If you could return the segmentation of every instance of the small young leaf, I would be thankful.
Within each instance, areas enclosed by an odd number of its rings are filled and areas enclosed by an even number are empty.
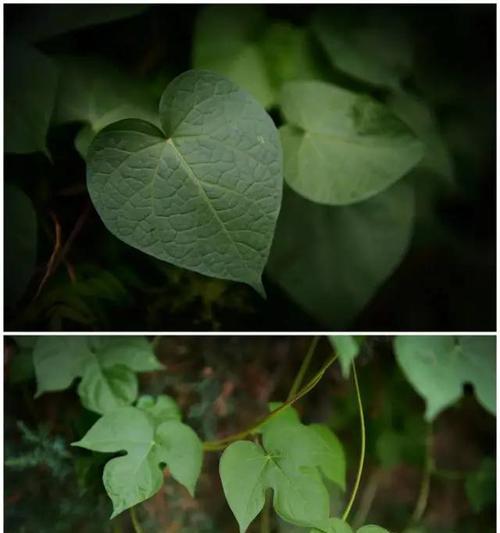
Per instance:
[[[260,44],[259,33],[266,22],[262,6],[255,5],[221,6],[205,6],[200,12],[196,21],[193,44],[193,64],[195,69],[207,69],[222,74],[249,92],[264,107],[269,107],[275,102],[275,96],[266,63]]]
[[[5,210],[4,217],[5,261],[4,265],[5,285],[5,304],[13,307],[23,295],[31,278],[36,264],[37,246],[37,218],[31,200],[22,190],[7,184],[4,191],[4,202]]]
[[[409,244],[413,229],[414,207],[413,189],[405,183],[398,183],[385,192],[367,201],[354,206],[334,208],[307,201],[285,188],[284,203],[279,219],[267,272],[290,296],[302,308],[330,330],[346,328],[373,296],[378,288],[393,272],[403,257]]]
[[[153,418],[144,410],[134,407],[123,407],[105,415],[96,422],[81,440],[72,444],[94,451],[113,453],[125,450],[127,454],[110,460],[105,466],[103,480],[107,492],[113,503],[113,518],[125,510],[153,496],[162,487],[163,479],[161,465],[166,464],[177,481],[186,487],[192,496],[200,472],[202,459],[202,443],[192,429],[177,420],[172,419],[162,422]]]
[[[209,276],[246,282],[263,295],[261,275],[268,256],[281,203],[282,185],[282,154],[277,132],[271,119],[254,99],[225,78],[207,71],[189,71],[176,78],[165,90],[160,103],[160,116],[163,132],[151,124],[136,120],[121,121],[102,130],[92,143],[88,157],[88,188],[95,207],[110,231],[125,242],[155,257]]]
[[[163,368],[155,357],[151,346],[145,338],[123,337],[96,337],[60,336],[58,337],[40,337],[35,344],[33,355],[38,388],[37,396],[49,391],[63,390],[69,387],[76,378],[82,378],[78,388],[78,393],[84,406],[88,409],[102,414],[132,403],[137,398],[137,379],[134,372],[157,370]]]
[[[280,129],[285,159],[284,175],[291,188],[309,200],[322,204],[337,205],[351,204],[368,198],[382,191],[402,177],[419,162],[423,155],[423,145],[410,129],[385,106],[372,99],[320,81],[294,81],[284,84],[280,98],[281,109],[287,124]]]
[[[360,347],[354,337],[346,335],[337,335],[329,337],[331,343],[338,354],[343,376],[345,378],[349,378],[351,364],[355,358],[359,355]]]
[[[397,360],[406,377],[416,390],[425,400],[427,406],[425,416],[428,421],[432,421],[442,410],[452,405],[462,396],[464,383],[472,383],[479,401],[490,413],[495,414],[495,386],[496,346],[495,337],[484,336],[455,338],[450,336],[400,336],[395,339],[395,351]]]

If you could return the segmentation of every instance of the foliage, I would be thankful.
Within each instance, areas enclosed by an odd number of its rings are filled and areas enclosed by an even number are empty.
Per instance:
[[[223,494],[241,532],[249,530],[258,514],[263,521],[273,507],[280,521],[316,533],[387,533],[386,529],[370,525],[364,501],[373,482],[366,471],[361,477],[362,499],[350,473],[358,461],[358,471],[366,460],[382,472],[413,465],[437,485],[442,476],[456,476],[440,466],[434,450],[425,443],[435,430],[438,441],[439,421],[446,413],[435,418],[431,434],[425,424],[417,397],[411,395],[412,377],[406,379],[384,351],[391,351],[391,338],[383,348],[370,338],[336,337],[331,344],[314,338],[301,364],[285,402],[270,402],[261,418],[250,410],[250,423],[236,419],[237,430],[222,438],[202,441],[202,424],[183,423],[181,414],[188,392],[182,377],[175,388],[171,373],[177,365],[171,351],[161,352],[159,338],[155,343],[156,350],[142,337],[43,337],[16,337],[15,342],[22,350],[13,353],[28,354],[33,358],[37,391],[60,391],[72,385],[76,377],[84,380],[90,364],[101,368],[102,375],[114,367],[132,372],[150,371],[147,394],[126,397],[126,403],[109,402],[109,392],[122,390],[109,379],[109,389],[102,384],[95,385],[97,406],[105,406],[100,417],[85,409],[94,408],[78,386],[80,416],[68,394],[64,410],[57,415],[67,417],[63,423],[48,419],[48,424],[34,431],[21,421],[18,425],[23,446],[14,448],[8,439],[6,466],[17,473],[37,469],[39,477],[46,468],[53,479],[76,485],[86,497],[102,491],[102,483],[113,506],[111,525],[123,522],[123,511],[139,506],[143,512],[161,495],[174,505],[176,491],[185,491],[193,505],[209,493],[216,499]],[[494,483],[494,461],[486,453],[476,467],[459,474],[474,513],[480,516],[491,508]],[[439,353],[435,351],[437,337],[425,337],[418,353],[430,356],[428,366],[442,359],[453,376],[460,372],[462,358],[447,359],[447,352]],[[493,337],[449,338],[457,350],[487,347]],[[226,357],[220,357],[220,346],[210,364],[207,357],[200,367],[206,381],[216,362],[223,369]],[[189,366],[204,357],[198,338],[193,338],[194,356],[181,355]],[[217,495],[213,481],[204,479],[218,462],[221,489]],[[351,366],[356,394],[365,397],[356,410],[351,385],[344,380]],[[21,382],[15,375],[11,387],[25,391],[31,380],[29,372]],[[476,390],[490,387],[495,373],[484,373],[483,382],[475,381]],[[301,409],[316,387],[322,390],[306,412]],[[216,406],[233,390],[225,385],[211,405]],[[51,394],[37,395],[31,409],[51,400]],[[400,361],[400,352],[402,337],[394,339],[394,356]],[[430,382],[436,391],[443,386],[445,377]],[[225,374],[233,380],[236,356]],[[363,444],[359,455],[359,418],[362,423]],[[217,514],[208,512],[207,532],[212,519],[217,523]],[[486,354],[477,368],[489,369]],[[179,399],[164,393],[166,382]],[[357,513],[350,518],[351,502],[357,502]],[[186,339],[175,338],[186,354]],[[378,389],[379,376],[384,376],[385,385]],[[389,395],[378,407],[380,393]],[[391,522],[404,524],[404,514]],[[415,402],[415,413],[408,416],[408,409]],[[363,406],[372,413],[371,417],[363,416]],[[325,408],[332,411],[332,418],[324,417]],[[426,527],[421,517],[414,525]],[[241,416],[240,405],[231,414]],[[204,391],[198,383],[191,391]],[[458,444],[450,438],[452,452]],[[328,354],[322,365],[319,355]],[[253,355],[245,364],[255,364]],[[333,363],[344,360],[338,369]],[[141,380],[141,390],[148,381]],[[48,430],[49,424],[59,430]],[[347,434],[354,436],[349,444]]]
[[[441,21],[441,11],[392,9],[362,6],[300,6],[279,10],[271,6],[94,6],[85,11],[78,6],[24,6],[6,11],[6,178],[10,188],[28,199],[10,204],[6,235],[24,234],[7,240],[8,265],[7,274],[9,329],[131,329],[165,329],[178,321],[184,329],[214,329],[233,320],[236,329],[251,329],[251,322],[285,324],[287,329],[306,320],[333,329],[348,327],[358,320],[369,322],[379,293],[387,318],[394,304],[387,283],[409,289],[405,278],[394,276],[398,269],[418,266],[419,254],[430,254],[435,267],[443,254],[460,277],[471,274],[466,262],[471,260],[476,277],[470,288],[487,320],[476,319],[484,327],[492,318],[487,302],[494,277],[488,261],[493,242],[487,229],[490,203],[475,223],[480,243],[455,221],[470,218],[471,209],[488,199],[489,130],[491,106],[489,74],[467,77],[471,87],[461,82],[461,74],[446,71],[455,89],[444,101],[434,94],[442,79],[429,84],[448,34],[433,34],[430,41],[419,14]],[[454,298],[469,303],[468,295],[450,290],[446,298],[446,318],[453,326],[470,319],[463,307],[450,304]],[[463,103],[480,88],[485,92],[479,117],[465,116]],[[472,128],[485,136],[474,151],[461,141],[461,133]],[[452,46],[469,46],[469,32],[454,26],[449,28]],[[99,298],[98,284],[110,284],[110,299]],[[418,320],[434,307],[421,298]],[[451,329],[434,317],[430,329]],[[412,313],[405,308],[405,329],[411,329]],[[233,281],[251,286],[268,302]],[[423,275],[411,283],[421,285],[429,279]],[[487,11],[470,11],[483,21]],[[457,20],[469,20],[457,7]],[[124,309],[125,327],[116,309]],[[431,281],[441,290],[441,278]]]

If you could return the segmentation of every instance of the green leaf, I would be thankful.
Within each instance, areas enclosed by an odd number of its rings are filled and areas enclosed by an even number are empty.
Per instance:
[[[289,295],[292,299],[324,326],[332,330],[345,328],[370,300],[380,285],[390,276],[401,260],[409,244],[413,228],[414,206],[413,190],[405,183],[399,183],[385,192],[367,201],[354,206],[334,208],[312,203],[286,189],[268,266],[268,273]]]
[[[395,339],[395,351],[397,360],[408,380],[416,390],[426,401],[426,420],[431,421],[443,410],[462,397],[464,383],[472,383],[479,401],[490,413],[495,414],[495,387],[496,345],[495,338],[484,336],[455,338],[450,336],[402,336]]]
[[[17,188],[7,184],[4,191],[4,200],[5,212],[4,216],[5,262],[4,270],[5,282],[5,301],[7,306],[14,306],[23,295],[31,278],[36,265],[37,245],[37,218],[31,200],[24,192]]]
[[[141,5],[103,5],[95,4],[77,5],[46,5],[26,5],[18,7],[18,23],[15,28],[15,34],[32,42],[37,42],[79,29],[87,27],[106,23],[136,15],[145,10],[147,6]]]
[[[166,395],[162,395],[156,398],[148,395],[142,395],[137,402],[137,407],[145,411],[154,419],[156,423],[172,419],[177,420],[181,420],[181,413],[174,399]]]
[[[449,183],[452,179],[454,174],[453,163],[450,152],[439,130],[437,120],[429,106],[423,101],[417,97],[408,93],[399,92],[390,96],[387,105],[401,120],[405,122],[425,145],[425,155],[418,165],[417,169],[427,170],[445,178]]]
[[[30,46],[20,42],[7,42],[5,50],[5,95],[4,108],[5,112],[4,123],[4,151],[22,154],[41,151],[48,155],[46,143],[46,136],[54,106],[58,76],[57,68],[51,59]]]
[[[261,48],[273,88],[278,92],[286,81],[299,80],[325,79],[326,76],[313,45],[313,37],[308,29],[295,26],[289,22],[279,21],[271,24],[266,30],[261,42]]]
[[[345,378],[349,378],[350,370],[353,360],[359,355],[360,347],[354,337],[347,335],[333,335],[329,337],[330,342],[335,350],[338,354],[343,376]]]
[[[319,529],[313,529],[310,533],[354,533],[349,524],[340,519],[336,518],[330,518],[323,528]],[[385,529],[378,526],[372,525],[366,525],[357,530],[357,533],[389,533],[389,531]]]
[[[334,433],[325,424],[316,424],[306,425],[302,424],[295,407],[289,406],[260,426],[259,431],[264,434],[269,431],[277,432],[292,429],[296,439],[300,439],[302,450],[309,455],[309,466],[319,468],[325,477],[338,485],[341,489],[345,491],[346,475],[346,463],[345,454],[342,445]],[[268,408],[271,412],[283,404],[279,402],[271,402]]]
[[[258,103],[228,80],[216,74],[205,71],[188,71],[175,79],[165,90],[160,103],[160,119],[164,132],[146,122],[135,120],[121,121],[102,130],[92,143],[88,158],[88,189],[97,211],[110,231],[129,245],[160,259],[209,276],[245,282],[263,294],[261,275],[267,259],[281,202],[282,186],[282,155],[277,132],[272,121]]]
[[[270,463],[270,459],[261,447],[251,442],[245,441],[238,441],[227,447],[221,457],[219,470],[225,496],[228,503],[238,523],[240,532],[245,532],[252,521],[263,508],[265,500],[265,492],[268,487],[267,475]]]
[[[132,403],[137,398],[137,379],[134,372],[151,371],[163,368],[153,354],[152,348],[145,338],[131,337],[96,337],[60,336],[58,337],[40,337],[35,344],[33,355],[37,385],[37,397],[45,392],[63,390],[69,387],[75,379],[81,378],[78,388],[78,393],[84,406],[88,409],[102,414]]]
[[[275,97],[265,60],[260,45],[260,39],[261,29],[266,23],[263,7],[256,5],[241,5],[235,6],[226,5],[222,6],[206,6],[200,12],[196,21],[193,43],[193,62],[194,68],[212,70],[227,77],[235,83],[248,91],[265,107],[269,107],[274,103]]]
[[[56,124],[71,122],[81,122],[86,126],[79,132],[75,141],[76,146],[82,157],[86,158],[89,146],[96,134],[106,126],[123,119],[139,119],[149,121],[159,126],[157,111],[157,103],[153,96],[149,94],[145,83],[131,77],[111,63],[93,59],[73,57],[63,57],[58,60],[61,73],[61,80],[59,85],[54,120]]]
[[[465,483],[465,488],[468,499],[474,512],[479,513],[487,507],[495,503],[496,483],[496,464],[494,460],[490,458],[485,458],[481,463],[479,469],[467,475]]]
[[[293,190],[308,199],[321,204],[340,205],[350,204],[364,200],[382,191],[401,178],[419,162],[423,154],[423,145],[408,127],[385,106],[370,97],[347,91],[331,84],[318,81],[294,81],[285,84],[280,95],[280,104],[286,123],[280,130],[284,153],[284,174],[287,182]]]
[[[263,446],[248,442],[237,442],[230,445],[223,453],[220,464],[220,473],[226,499],[238,522],[241,533],[245,531],[250,523],[263,507],[266,489],[273,488],[273,505],[275,510],[285,521],[304,527],[322,523],[329,515],[329,496],[317,469],[312,466],[306,434],[300,427],[286,426],[266,430],[263,434]]]
[[[370,14],[364,18],[351,11],[339,9],[332,10],[330,5],[328,10],[320,9],[313,15],[312,26],[333,67],[354,78],[374,86],[392,89],[397,89],[400,85],[401,80],[407,76],[412,66],[413,58],[413,45],[410,33],[403,20],[396,15],[392,15],[386,11],[378,14]]]
[[[81,440],[71,444],[99,452],[115,453],[125,450],[127,454],[110,460],[104,468],[103,481],[107,492],[113,503],[113,518],[125,510],[153,496],[161,487],[163,482],[162,465],[167,464],[173,477],[193,495],[196,483],[200,472],[202,460],[202,443],[192,429],[178,420],[173,419],[162,422],[150,416],[148,412],[135,407],[121,407],[99,419]]]

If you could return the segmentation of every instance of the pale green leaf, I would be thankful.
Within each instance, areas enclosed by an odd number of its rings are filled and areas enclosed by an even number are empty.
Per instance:
[[[59,85],[54,118],[56,124],[71,122],[82,122],[84,126],[75,139],[75,144],[82,157],[86,158],[89,146],[96,134],[106,126],[123,119],[142,119],[159,125],[157,110],[158,103],[153,96],[149,94],[145,83],[128,75],[114,65],[101,60],[73,57],[63,57],[58,60],[61,73],[61,80]]]
[[[354,337],[347,335],[333,335],[329,336],[330,342],[338,355],[342,371],[343,377],[345,378],[349,377],[351,365],[354,359],[359,355],[360,347],[358,343]]]
[[[13,307],[23,295],[35,269],[37,252],[37,218],[31,200],[23,191],[11,185],[6,185],[4,191],[4,254],[5,304]]]
[[[426,420],[431,421],[443,410],[462,397],[464,383],[470,383],[474,386],[476,395],[483,406],[494,415],[495,411],[496,342],[494,337],[461,337],[457,339],[451,336],[400,336],[395,339],[395,350],[397,361],[409,381],[426,402]]]
[[[267,259],[281,202],[282,184],[282,154],[277,132],[270,118],[255,100],[227,79],[208,71],[189,71],[176,78],[165,90],[160,103],[160,116],[163,132],[151,124],[136,120],[122,121],[107,127],[98,134],[91,146],[88,159],[88,184],[90,195],[99,214],[110,231],[129,245],[165,261],[209,276],[245,282],[263,294],[261,275]]]
[[[135,372],[156,370],[162,367],[155,358],[152,347],[144,338],[124,337],[91,337],[67,336],[49,337],[38,337],[34,348],[33,357],[38,387],[37,396],[45,392],[63,390],[69,387],[75,379],[82,378],[77,389],[84,407],[101,414],[132,403],[137,398],[138,388]]]
[[[385,192],[367,201],[354,206],[336,208],[313,203],[286,189],[267,271],[274,281],[284,289],[295,302],[327,328],[332,330],[345,328],[372,298],[379,287],[392,273],[398,265],[406,252],[413,231],[414,203],[413,190],[405,183],[399,183]]]
[[[137,401],[136,407],[147,412],[158,424],[172,419],[177,420],[181,420],[181,415],[178,406],[174,399],[166,395],[161,395],[155,398],[148,395],[142,395]]]
[[[5,61],[4,74],[5,78],[4,95],[4,152],[22,153],[43,152],[47,154],[46,137],[54,106],[58,76],[57,68],[51,59],[28,45],[18,42],[7,42],[5,48]],[[32,94],[36,90],[36,97]]]
[[[280,104],[286,123],[280,130],[284,153],[284,177],[293,190],[308,199],[322,204],[339,205],[352,204],[371,197],[387,188],[411,170],[423,156],[423,145],[410,129],[385,106],[373,99],[321,81],[294,81],[284,84],[280,97]]]
[[[407,76],[412,66],[413,60],[413,45],[410,33],[403,20],[397,16],[386,12],[379,14],[370,14],[365,17],[353,12],[329,6],[328,9],[320,9],[313,15],[312,26],[328,57],[333,67],[354,78],[374,86],[395,89],[399,88],[401,80]]]
[[[311,451],[314,462],[321,470],[324,476],[334,482],[343,490],[345,490],[346,482],[346,460],[343,446],[335,434],[324,424],[313,424],[308,427],[317,435],[313,440],[314,446]]]
[[[120,407],[129,405],[136,399],[138,392],[138,384],[136,375],[131,369],[121,365],[109,367],[105,367],[98,358],[89,358],[85,363],[81,381],[78,386],[78,392],[83,406],[92,411],[99,413],[103,413],[110,412]]]
[[[113,503],[113,517],[127,509],[153,496],[161,487],[163,482],[162,465],[166,464],[174,477],[192,494],[201,469],[202,453],[202,445],[194,431],[177,420],[172,420],[158,424],[146,411],[133,407],[123,407],[101,417],[80,441],[73,443],[73,445],[100,452],[114,452],[127,451],[126,455],[111,459],[104,468],[103,481],[107,492]]]
[[[282,432],[286,434],[290,430],[297,442],[292,451],[299,451],[301,457],[306,456],[308,461],[307,466],[319,468],[325,477],[337,484],[341,489],[345,491],[346,473],[346,462],[345,455],[342,445],[334,433],[324,424],[318,424],[306,425],[302,424],[295,407],[289,406],[263,424],[259,429],[264,435],[269,432]],[[272,411],[282,405],[280,402],[271,402],[268,407]]]
[[[387,102],[388,107],[402,120],[405,122],[425,145],[425,155],[416,168],[424,170],[428,170],[444,178],[449,182],[452,180],[454,172],[453,163],[450,152],[439,130],[437,120],[431,109],[424,101],[413,95],[401,91],[390,96]]]
[[[338,518],[330,518],[323,528],[319,529],[313,529],[310,533],[353,533],[353,531],[349,525],[349,524]],[[385,529],[375,525],[367,525],[358,529],[356,533],[391,533]]]
[[[196,21],[193,43],[193,67],[199,69],[207,69],[223,75],[252,94],[264,107],[268,107],[274,103],[275,97],[265,60],[259,44],[261,30],[265,23],[265,16],[262,6],[254,5],[219,5],[204,7],[200,12]]]
[[[83,374],[85,363],[91,356],[85,337],[76,336],[45,336],[39,337],[34,347],[33,357],[36,377],[37,381],[37,397],[45,392],[63,390],[69,387],[75,379]]]
[[[263,433],[263,448],[253,443],[239,442],[233,443],[225,450],[221,459],[220,472],[226,498],[239,524],[241,533],[245,531],[250,523],[261,510],[264,503],[266,489],[273,488],[273,507],[281,518],[293,524],[306,527],[321,523],[329,517],[329,499],[328,492],[321,479],[318,469],[313,466],[315,458],[310,455],[310,429],[291,425],[280,425],[273,428],[268,427]]]
[[[262,509],[265,501],[265,492],[268,487],[267,474],[271,460],[265,453],[260,446],[248,441],[238,441],[227,447],[223,453],[220,461],[219,470],[225,496],[230,508],[238,522],[240,533],[245,532],[252,521]]]

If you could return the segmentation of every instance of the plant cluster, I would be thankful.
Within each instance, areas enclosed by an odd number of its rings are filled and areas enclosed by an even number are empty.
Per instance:
[[[12,179],[6,189],[7,302],[11,308],[31,302],[17,317],[21,324],[43,321],[60,330],[66,323],[102,328],[110,309],[127,305],[132,288],[142,290],[149,305],[164,307],[176,295],[179,308],[203,307],[205,320],[212,321],[214,308],[222,298],[228,310],[245,308],[249,298],[228,294],[228,281],[243,282],[265,297],[266,288],[280,291],[311,319],[333,328],[343,328],[356,318],[405,257],[418,225],[447,241],[446,231],[437,221],[438,202],[459,190],[451,147],[436,114],[437,102],[421,73],[415,31],[403,16],[367,10],[317,8],[302,25],[268,15],[262,6],[206,6],[197,11],[192,30],[191,58],[178,67],[176,62],[159,60],[148,76],[134,74],[106,59],[67,54],[65,36],[111,20],[140,20],[145,8],[131,6],[108,10],[52,7],[43,18],[49,22],[42,28],[29,16],[14,25],[6,45],[6,152],[16,154],[44,153],[54,161],[54,173],[63,172],[65,158],[80,156],[77,173],[85,166],[86,183],[78,183],[79,194],[88,195],[102,222],[94,221],[96,230],[104,234],[107,259],[113,267],[101,271],[90,259],[74,268],[67,254],[92,209],[86,202],[72,232],[65,237],[57,214],[51,210],[41,217],[35,212],[55,199],[53,191],[31,193],[32,199]],[[147,256],[155,258],[155,271],[166,273],[169,294],[145,285]],[[37,257],[37,241],[42,229],[50,235],[42,267]],[[70,131],[74,141],[49,147],[46,139]],[[134,254],[103,231],[102,223],[114,237],[146,255]],[[137,271],[129,257],[142,264]]]
[[[269,403],[269,412],[245,429],[219,439],[202,441],[196,432],[184,422],[176,400],[167,395],[140,395],[135,373],[165,370],[154,355],[154,347],[143,337],[60,337],[20,338],[32,362],[37,388],[36,396],[69,388],[79,379],[77,390],[82,406],[99,416],[72,446],[104,454],[121,454],[108,460],[104,466],[102,481],[113,506],[112,518],[154,496],[164,484],[164,469],[194,497],[205,454],[221,452],[219,470],[223,493],[242,533],[246,531],[257,515],[269,516],[271,506],[281,520],[317,533],[351,533],[348,519],[361,482],[366,448],[365,413],[355,363],[365,345],[365,339],[346,336],[330,336],[331,354],[311,377],[309,369],[320,338],[315,338],[303,359],[287,397],[281,402]],[[478,402],[495,416],[495,341],[493,337],[420,337],[402,336],[394,340],[394,353],[401,369],[413,387],[425,399],[428,439],[432,436],[431,424],[443,409],[450,406],[461,397],[464,383],[472,383]],[[340,517],[331,517],[330,492],[342,494],[347,488],[345,447],[331,428],[323,423],[303,424],[294,405],[313,390],[336,361],[340,363],[343,378],[353,377],[359,421],[360,447],[358,467],[351,494]],[[22,428],[27,440],[34,442],[43,453],[37,452],[35,462],[18,457],[8,459],[7,466],[26,468],[43,462],[53,447],[55,459],[46,461],[50,468],[57,470],[57,464],[71,457],[70,452],[46,437],[39,442],[32,433]],[[492,472],[487,462],[467,478],[466,488],[475,509],[489,504]],[[431,477],[439,475],[428,447],[424,467],[421,501],[417,506],[413,520],[418,525],[425,507]],[[399,450],[396,454],[407,454],[410,443],[399,434],[386,435],[378,444],[380,458],[388,457],[388,446]],[[388,531],[372,524],[359,528],[357,533],[382,533]]]

